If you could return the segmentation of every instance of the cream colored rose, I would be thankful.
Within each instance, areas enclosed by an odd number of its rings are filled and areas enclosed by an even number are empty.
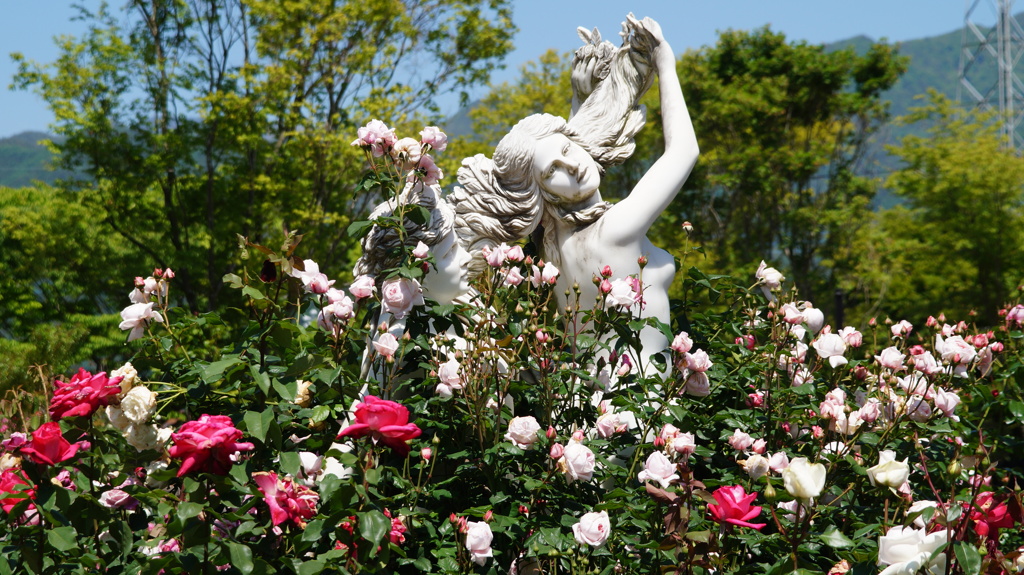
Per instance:
[[[785,488],[792,496],[802,500],[808,500],[819,496],[824,487],[826,479],[826,469],[823,464],[817,463],[812,464],[803,456],[792,460],[789,465],[782,472]]]
[[[155,412],[157,395],[146,387],[142,386],[137,386],[132,388],[124,397],[121,402],[121,409],[125,417],[135,424],[142,424],[148,421],[152,414]]]
[[[106,406],[105,412],[110,423],[114,427],[123,432],[132,424],[132,420],[128,419],[120,407],[114,406]]]
[[[296,382],[297,387],[297,391],[293,402],[300,407],[305,408],[310,406],[312,399],[310,389],[312,382],[304,380],[300,380]]]
[[[170,438],[171,430],[158,428],[155,424],[131,424],[125,432],[126,441],[139,451],[152,450],[159,450]]]
[[[879,453],[879,463],[867,470],[868,477],[872,485],[881,485],[896,489],[900,488],[907,480],[909,476],[909,466],[906,458],[901,462],[895,460],[896,455],[894,451],[890,450],[885,450]]]
[[[111,373],[111,377],[121,377],[120,386],[121,390],[120,394],[122,397],[135,385],[138,380],[138,375],[137,371],[130,362],[126,362],[124,365]]]

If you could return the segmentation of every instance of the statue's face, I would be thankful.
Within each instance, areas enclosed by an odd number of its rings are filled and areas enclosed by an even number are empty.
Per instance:
[[[431,269],[423,279],[422,286],[427,295],[441,304],[451,303],[455,298],[469,291],[468,266],[471,256],[456,239],[456,235],[454,229],[439,242],[430,248],[436,265],[436,269]]]
[[[577,203],[590,197],[599,187],[601,178],[598,165],[586,150],[562,134],[553,134],[538,141],[534,153],[534,165],[535,175],[541,187],[550,194],[562,200],[567,204]]]

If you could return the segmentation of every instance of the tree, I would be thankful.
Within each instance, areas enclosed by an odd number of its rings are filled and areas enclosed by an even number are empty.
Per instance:
[[[933,91],[927,102],[900,120],[905,123],[929,123],[926,136],[909,135],[889,150],[904,164],[888,178],[887,185],[906,205],[881,212],[859,244],[862,255],[855,272],[862,277],[859,289],[868,311],[919,320],[943,312],[951,317],[963,317],[974,310],[981,325],[999,324],[998,310],[1009,300],[1022,279],[1024,249],[1024,160],[1004,145],[993,115],[962,109],[946,97]]]
[[[54,131],[65,140],[50,145],[59,153],[59,166],[83,174],[81,179],[63,181],[58,189],[79,201],[135,254],[138,267],[173,267],[185,298],[192,309],[214,308],[221,296],[222,276],[237,266],[236,233],[262,242],[282,235],[281,229],[300,230],[310,237],[305,255],[327,262],[344,261],[354,243],[344,234],[351,215],[376,199],[354,196],[362,155],[349,146],[358,127],[374,116],[402,126],[436,111],[436,96],[486,81],[490,70],[509,49],[513,31],[508,1],[454,0],[367,2],[336,0],[306,0],[284,3],[266,0],[130,0],[126,22],[103,7],[81,15],[92,24],[83,38],[61,38],[59,60],[42,66],[15,55],[21,66],[15,85],[37,90],[58,116]],[[142,271],[118,270],[130,276]]]

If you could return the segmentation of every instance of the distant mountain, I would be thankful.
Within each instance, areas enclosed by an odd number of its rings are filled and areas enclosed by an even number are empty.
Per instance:
[[[65,171],[55,171],[48,168],[52,162],[52,154],[47,148],[40,144],[41,141],[55,138],[43,132],[29,131],[5,138],[0,138],[0,186],[15,188],[30,186],[39,181],[51,184],[59,178],[69,177],[70,173]]]

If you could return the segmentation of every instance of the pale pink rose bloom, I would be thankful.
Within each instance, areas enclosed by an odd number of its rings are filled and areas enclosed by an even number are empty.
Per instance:
[[[397,161],[401,161],[408,165],[414,165],[419,161],[422,154],[422,148],[421,143],[413,138],[405,137],[396,141],[390,153],[392,157]]]
[[[845,435],[852,435],[857,432],[863,421],[861,418],[859,410],[854,410],[848,414],[844,413],[840,413],[833,423],[834,430]]]
[[[509,287],[515,287],[521,284],[525,279],[521,272],[519,267],[513,267],[503,274],[502,279],[502,285]]]
[[[835,419],[846,410],[846,394],[841,388],[836,388],[826,394],[825,400],[819,406],[819,413],[821,417]]]
[[[636,293],[631,282],[626,279],[616,279],[611,282],[611,288],[606,297],[605,303],[606,307],[611,308],[617,307],[622,308],[628,308],[636,302]]]
[[[425,305],[422,289],[416,280],[405,278],[395,278],[385,281],[382,286],[381,295],[383,309],[400,319],[406,316],[414,305]]]
[[[437,184],[444,176],[442,170],[437,166],[432,157],[428,154],[423,154],[418,163],[416,169],[411,172],[406,181],[413,182],[416,180],[417,176],[421,177],[423,184],[429,186]]]
[[[785,303],[780,310],[784,321],[791,324],[799,324],[804,322],[804,316],[795,303]]]
[[[696,372],[705,372],[711,368],[713,364],[708,355],[704,350],[698,350],[686,356],[687,364],[687,368]]]
[[[1018,326],[1024,325],[1024,304],[1018,304],[1006,312],[1006,319],[1007,327],[1010,323],[1014,323]]]
[[[766,440],[759,438],[752,443],[751,449],[754,453],[763,455],[766,449]]]
[[[943,361],[961,365],[966,365],[976,358],[977,352],[976,348],[964,340],[962,336],[956,335],[944,339],[940,336],[936,336],[935,350],[940,353]]]
[[[842,338],[847,345],[851,347],[861,347],[863,340],[863,335],[855,328],[851,326],[847,326],[840,330],[838,335]]]
[[[774,268],[770,267],[762,260],[755,274],[762,291],[767,299],[771,301],[777,301],[776,296],[771,292],[781,288],[781,284],[785,278],[779,271]]]
[[[934,357],[930,351],[923,352],[925,353],[912,356],[911,359],[914,365],[914,369],[928,376],[937,374],[941,372],[943,368]]]
[[[919,422],[925,422],[932,416],[932,408],[922,396],[913,396],[906,401],[906,411],[907,415],[911,420]]]
[[[611,527],[609,517],[606,510],[599,512],[590,512],[583,515],[580,519],[580,521],[572,526],[574,537],[579,544],[598,547],[604,544],[607,540],[609,536]]]
[[[683,393],[697,397],[705,397],[710,394],[709,379],[705,372],[691,372],[687,377]]]
[[[733,435],[730,436],[728,440],[729,445],[734,449],[740,451],[746,451],[753,445],[754,439],[748,434],[738,429],[736,429]]]
[[[835,368],[848,363],[846,359],[843,355],[846,350],[846,343],[840,335],[829,333],[821,336],[811,344],[822,359],[827,359],[832,367]]]
[[[518,245],[510,247],[506,255],[506,259],[513,262],[519,262],[524,260],[525,256],[522,247]]]
[[[687,332],[683,331],[675,336],[671,344],[671,349],[681,354],[685,354],[691,350],[693,346],[693,342]]]
[[[358,129],[357,134],[357,139],[351,143],[354,146],[370,146],[373,157],[380,157],[397,142],[397,137],[395,132],[380,120],[373,119],[365,126]]]
[[[680,434],[680,430],[672,424],[665,424],[662,429],[659,435],[663,440],[668,440],[676,437]]]
[[[906,320],[901,320],[889,327],[893,337],[900,338],[904,337],[910,334],[913,328],[912,324]]]
[[[685,457],[687,457],[695,451],[696,444],[694,434],[687,432],[679,434],[671,440],[671,448]]]
[[[417,259],[425,259],[429,255],[430,251],[428,246],[422,241],[418,241],[415,247],[412,252],[412,256]]]
[[[577,480],[589,481],[593,477],[593,473],[596,466],[596,459],[594,453],[587,447],[575,440],[572,440],[565,446],[563,455],[558,464],[559,468],[565,475],[567,480],[570,482]]]
[[[104,492],[100,497],[99,502],[105,507],[113,509],[123,508],[130,509],[136,506],[138,502],[130,495],[121,489],[116,488]]]
[[[861,419],[867,423],[872,423],[877,420],[881,413],[881,402],[875,398],[869,398],[859,410]]]
[[[539,439],[538,433],[541,429],[540,425],[533,416],[526,416],[522,417],[514,417],[509,423],[507,432],[504,438],[510,441],[518,447],[525,450],[530,449]]]
[[[802,342],[807,334],[807,330],[803,325],[799,324],[791,324],[790,328],[790,332],[793,336],[796,341]]]
[[[487,522],[466,521],[467,530],[466,533],[465,548],[469,551],[472,561],[481,566],[485,564],[488,558],[493,556],[491,545],[493,538],[492,531]]]
[[[127,307],[120,312],[122,320],[118,327],[123,330],[131,330],[127,340],[132,341],[142,336],[146,326],[149,321],[163,322],[162,315],[153,309],[155,302],[147,303],[136,303]]]
[[[461,365],[455,358],[451,358],[447,362],[440,364],[437,371],[438,377],[441,383],[448,386],[454,390],[461,390],[463,387],[463,382],[460,373]]]
[[[958,419],[954,414],[955,409],[962,399],[953,391],[947,391],[941,388],[936,388],[933,400],[936,408],[949,418],[954,418]]]
[[[311,452],[299,452],[300,468],[299,467],[298,477],[301,483],[307,487],[314,487],[321,476],[324,472],[324,456]]]
[[[802,312],[804,322],[812,333],[816,334],[821,330],[824,323],[824,316],[822,311],[812,306],[810,302],[805,302]]]
[[[152,299],[142,289],[136,288],[129,293],[129,298],[132,303],[147,303]]]
[[[545,283],[551,285],[555,284],[560,273],[560,271],[554,264],[550,263],[546,263],[541,273],[541,280]]]
[[[600,437],[606,439],[615,434],[620,426],[619,414],[611,412],[606,412],[598,417],[596,424],[597,432]]]
[[[742,462],[741,463],[744,469],[752,480],[756,480],[767,474],[770,468],[769,465],[769,460],[762,455],[755,453]]]
[[[997,342],[983,348],[978,352],[977,357],[978,362],[977,364],[978,372],[981,377],[987,376],[991,370],[994,359],[993,351],[996,346],[1001,344]]]
[[[898,350],[894,345],[883,350],[880,354],[875,356],[875,358],[881,366],[894,371],[898,371],[904,368],[903,362],[906,356]]]
[[[367,275],[359,275],[348,288],[352,295],[358,299],[369,297],[377,290],[373,278]]]
[[[792,366],[789,371],[792,379],[792,386],[794,387],[813,382],[814,378],[811,372],[802,366]]]
[[[916,372],[902,378],[898,378],[897,382],[898,386],[906,391],[909,395],[919,395],[927,398],[931,398],[933,394],[930,384],[927,378],[921,374]]]
[[[485,248],[483,251],[486,260],[491,267],[498,268],[504,264],[509,248],[506,243],[502,242],[499,246],[492,248]]]
[[[551,447],[549,451],[549,456],[555,460],[559,460],[564,454],[564,446],[559,443],[554,443]]]
[[[768,460],[769,467],[773,472],[779,473],[784,469],[788,467],[790,462],[788,456],[785,452],[776,452],[769,457]]]
[[[662,488],[668,488],[673,481],[678,480],[680,476],[676,472],[676,467],[661,451],[654,451],[647,459],[644,466],[644,470],[639,473],[638,478],[640,482],[655,481],[659,483]]]
[[[439,151],[445,151],[448,141],[448,139],[445,133],[435,126],[427,126],[420,132],[421,140],[420,140],[423,145],[428,145],[433,149]]]
[[[335,282],[335,280],[329,280],[325,274],[320,273],[309,276],[309,282],[305,286],[310,293],[321,295],[326,294],[331,287]]]
[[[387,359],[391,359],[398,349],[399,343],[396,337],[392,333],[386,332],[379,335],[373,342],[373,346],[378,353]]]

